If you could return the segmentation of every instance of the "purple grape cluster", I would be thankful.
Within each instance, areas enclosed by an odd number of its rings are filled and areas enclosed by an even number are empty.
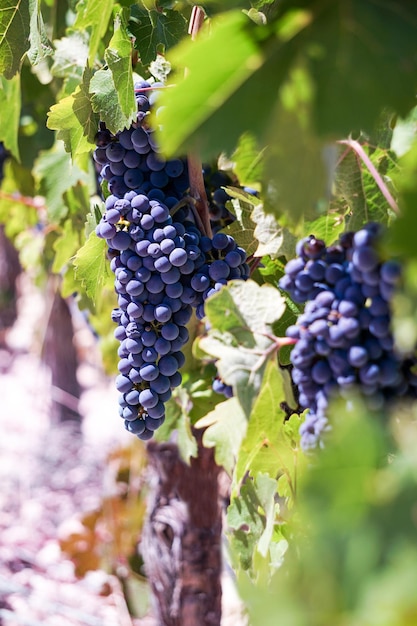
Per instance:
[[[96,229],[97,236],[106,240],[119,305],[113,312],[113,320],[118,324],[114,334],[120,342],[117,387],[119,391],[119,412],[128,430],[144,440],[150,439],[165,417],[165,404],[171,396],[172,390],[181,383],[180,369],[185,359],[181,349],[188,340],[187,324],[195,307],[198,318],[204,318],[204,301],[230,280],[236,278],[245,279],[250,275],[245,253],[228,234],[218,233],[211,239],[200,232],[195,223],[192,210],[182,200],[188,191],[189,185],[186,159],[164,160],[157,150],[152,129],[148,125],[148,114],[156,98],[149,83],[143,82],[135,86],[138,109],[137,121],[129,128],[113,135],[101,124],[96,140],[95,162],[101,166],[100,175],[110,193],[105,202],[105,211]]]
[[[200,237],[198,229],[191,223],[174,222],[166,205],[130,190],[122,199],[112,195],[106,199],[106,211],[97,229],[97,235],[106,239],[111,259],[111,268],[115,275],[115,289],[118,296],[118,308],[113,311],[113,319],[118,325],[115,331],[116,338],[121,342],[118,351],[120,359],[118,367],[120,373],[116,379],[116,386],[120,393],[119,411],[127,429],[142,439],[149,439],[155,430],[163,423],[165,414],[164,403],[170,398],[172,389],[181,383],[180,369],[185,360],[181,350],[189,338],[186,326],[193,312],[190,303],[196,297],[190,285],[190,274],[205,260],[198,245]]]
[[[411,362],[395,351],[391,327],[390,301],[401,276],[400,265],[394,260],[381,261],[378,252],[378,240],[381,234],[381,225],[371,223],[355,233],[344,233],[336,245],[327,248],[323,242],[311,236],[299,242],[297,250],[299,256],[288,264],[279,285],[300,302],[306,302],[304,313],[299,318],[296,325],[287,328],[287,335],[297,340],[291,354],[293,381],[299,391],[299,404],[304,409],[308,408],[309,412],[301,428],[301,441],[303,449],[310,449],[323,444],[323,435],[330,427],[326,414],[329,401],[332,397],[345,395],[354,388],[359,389],[371,409],[378,409],[391,398],[409,395],[416,397],[417,378],[411,371]]]

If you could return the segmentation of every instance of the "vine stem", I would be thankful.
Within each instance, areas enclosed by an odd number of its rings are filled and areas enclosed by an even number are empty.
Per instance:
[[[381,192],[394,212],[398,215],[400,213],[399,208],[395,200],[389,191],[381,176],[360,143],[356,140],[348,139],[340,140],[337,143],[347,146],[355,152],[361,159],[366,166],[373,177]]]
[[[195,199],[195,207],[201,221],[204,230],[204,234],[211,238],[212,233],[209,215],[207,195],[205,189],[203,176],[201,159],[197,153],[193,152],[188,155],[188,166],[190,186],[190,195]],[[191,36],[191,39],[194,41],[204,21],[205,14],[203,9],[198,6],[194,6],[191,15],[188,32]]]
[[[18,193],[8,193],[0,190],[0,198],[9,201],[17,202],[24,205],[37,210],[38,211],[46,209],[44,202],[40,203],[30,197],[22,195]]]

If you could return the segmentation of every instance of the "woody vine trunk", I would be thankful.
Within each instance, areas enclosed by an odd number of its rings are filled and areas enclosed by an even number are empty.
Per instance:
[[[222,525],[218,489],[219,467],[215,464],[213,451],[201,446],[201,435],[196,434],[199,440],[198,457],[192,459],[189,466],[180,458],[177,446],[173,443],[160,443],[152,442],[148,444],[151,492],[149,497],[147,518],[142,537],[142,552],[153,595],[155,612],[160,626],[219,626],[221,621],[221,537]]]

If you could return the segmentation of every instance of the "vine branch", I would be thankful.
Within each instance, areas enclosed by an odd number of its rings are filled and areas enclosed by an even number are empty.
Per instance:
[[[207,194],[206,194],[202,170],[202,165],[200,157],[194,152],[188,155],[188,166],[190,186],[190,194],[195,200],[195,207],[203,226],[204,232],[207,236],[211,237],[212,233],[209,215]],[[194,5],[191,16],[188,31],[194,41],[203,23],[205,14],[203,8]]]

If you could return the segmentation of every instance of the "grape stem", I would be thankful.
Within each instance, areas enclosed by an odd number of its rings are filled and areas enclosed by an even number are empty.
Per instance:
[[[198,214],[203,228],[202,233],[212,238],[212,233],[209,214],[208,203],[204,182],[202,170],[202,165],[200,157],[194,152],[188,155],[188,167],[190,186],[190,194],[193,198],[196,211]],[[192,10],[188,31],[194,41],[203,23],[205,15],[204,10],[198,6],[194,6]]]
[[[381,192],[394,212],[398,215],[400,211],[398,206],[395,200],[389,191],[381,176],[360,143],[358,141],[350,139],[338,140],[338,144],[346,145],[358,155],[366,166],[373,177]]]

